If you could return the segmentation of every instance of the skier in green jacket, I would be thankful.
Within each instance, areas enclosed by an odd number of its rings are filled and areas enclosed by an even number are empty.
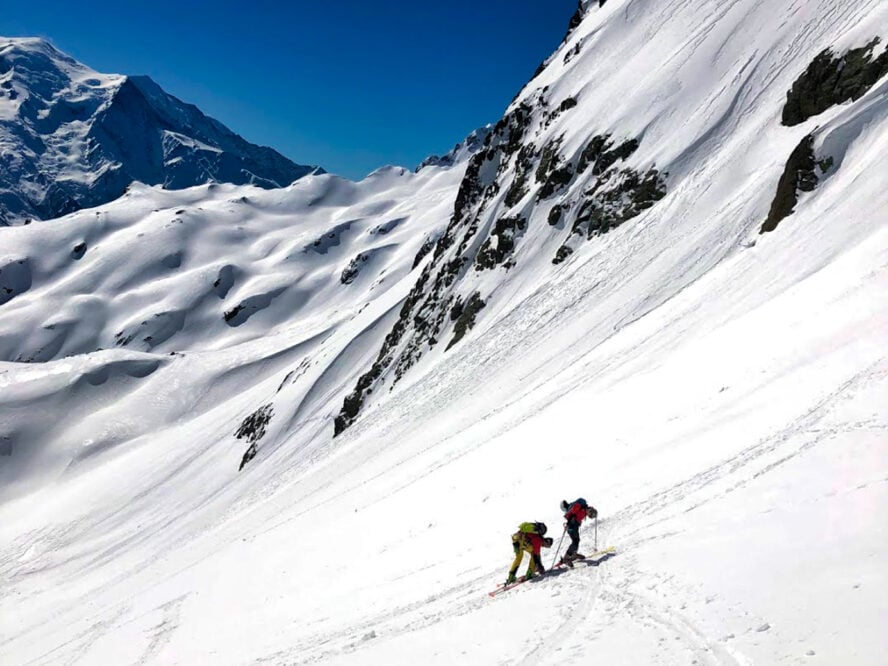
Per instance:
[[[553,543],[552,539],[544,536],[547,530],[545,523],[525,522],[520,525],[518,531],[512,535],[512,541],[515,558],[510,569],[505,585],[508,585],[517,581],[516,575],[526,551],[530,556],[530,560],[524,580],[534,579],[537,569],[541,574],[546,572],[540,556],[541,547],[550,548]]]

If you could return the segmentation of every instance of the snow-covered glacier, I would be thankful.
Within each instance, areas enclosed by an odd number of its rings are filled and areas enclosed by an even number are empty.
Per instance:
[[[149,77],[100,74],[56,49],[44,38],[0,38],[0,225],[19,224],[27,220],[52,218],[83,208],[106,203],[121,196],[133,181],[179,189],[211,182],[253,184],[263,187],[283,187],[309,173],[321,171],[316,167],[297,165],[273,149],[253,145],[195,107],[167,94]]]

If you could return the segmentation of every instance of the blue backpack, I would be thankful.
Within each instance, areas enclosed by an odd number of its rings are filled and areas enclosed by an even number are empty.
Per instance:
[[[588,502],[583,498],[579,498],[572,503],[569,503],[565,500],[562,501],[561,506],[563,512],[567,512],[571,506],[575,504],[579,504],[584,510],[588,508]]]

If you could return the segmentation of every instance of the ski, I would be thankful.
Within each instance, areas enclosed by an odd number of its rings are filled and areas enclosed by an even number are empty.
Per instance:
[[[546,575],[544,574],[536,574],[533,578],[529,579],[523,576],[516,579],[516,581],[511,583],[498,585],[496,589],[488,593],[491,598],[502,592],[506,591],[530,580],[536,580]]]
[[[496,589],[488,593],[489,597],[494,597],[501,593],[511,589],[523,583],[528,582],[528,579],[522,576],[512,583],[498,585]],[[593,560],[606,555],[615,553],[615,547],[611,546],[594,552],[584,556],[573,561],[579,562]],[[547,572],[538,574],[529,580],[538,580],[548,575],[548,573],[554,570],[565,566],[563,562],[559,562],[551,567]]]
[[[537,573],[533,578],[529,579],[525,576],[521,576],[517,578],[514,582],[506,584],[498,584],[497,589],[490,593],[492,597],[492,595],[498,593],[516,586],[529,581],[536,580],[546,575],[545,573]]]

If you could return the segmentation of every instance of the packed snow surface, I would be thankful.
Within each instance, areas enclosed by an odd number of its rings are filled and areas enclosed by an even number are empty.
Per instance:
[[[511,266],[460,274],[456,285],[488,299],[473,329],[447,352],[439,344],[399,381],[380,383],[353,425],[333,439],[331,423],[360,375],[373,363],[418,277],[435,258],[425,250],[446,231],[468,156],[413,172],[388,166],[356,184],[328,175],[310,176],[283,190],[208,185],[175,193],[137,185],[112,204],[1,233],[0,251],[0,662],[14,664],[384,664],[884,664],[888,610],[888,297],[888,77],[860,97],[789,129],[780,125],[781,105],[792,82],[826,46],[840,51],[867,43],[888,25],[884,2],[827,0],[610,0],[589,5],[584,19],[515,101],[576,97],[577,105],[546,123],[534,116],[540,144],[562,135],[561,152],[574,154],[595,134],[643,138],[631,166],[668,172],[668,195],[643,214],[583,244],[561,265],[550,262],[568,230],[546,223],[550,205],[526,199],[527,227]],[[598,546],[615,546],[615,554],[489,597],[512,561],[511,534],[523,520],[545,521],[559,544],[562,500],[580,496],[599,508]],[[758,234],[789,152],[809,133],[834,166],[774,232]],[[250,439],[234,437],[245,419],[271,415],[255,435],[256,455],[237,472]],[[595,548],[595,528],[587,522],[581,533],[584,553]],[[483,178],[510,178],[512,166]]]

